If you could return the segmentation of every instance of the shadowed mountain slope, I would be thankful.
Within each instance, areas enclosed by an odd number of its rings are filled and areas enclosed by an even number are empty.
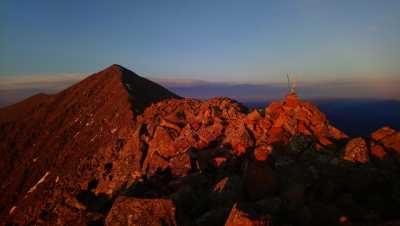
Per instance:
[[[12,106],[0,110],[0,150],[2,157],[0,161],[1,169],[0,178],[2,182],[1,193],[6,195],[0,196],[1,210],[9,208],[10,203],[17,203],[20,209],[33,199],[45,199],[44,193],[39,193],[28,192],[43,175],[47,175],[45,183],[54,183],[45,185],[54,188],[56,178],[66,176],[75,182],[88,176],[82,168],[94,167],[91,161],[93,155],[102,155],[101,151],[110,146],[114,147],[118,140],[133,133],[135,125],[134,118],[150,104],[166,98],[177,98],[177,96],[164,88],[118,65],[112,65],[104,70],[90,76],[81,82],[55,95],[50,95],[39,94]],[[43,207],[38,203],[33,203],[32,214]],[[74,186],[79,186],[77,182]]]

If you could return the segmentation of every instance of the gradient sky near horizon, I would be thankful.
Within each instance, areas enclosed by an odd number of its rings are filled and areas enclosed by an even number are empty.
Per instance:
[[[349,79],[372,80],[391,80],[400,78],[400,0],[348,0],[326,1],[319,0],[247,1],[232,0],[220,1],[83,1],[79,0],[63,1],[43,0],[27,1],[3,0],[0,4],[0,76],[43,75],[52,75],[76,73],[91,74],[115,63],[122,65],[142,75],[155,77],[172,76],[177,78],[198,79],[213,81],[280,81],[285,73],[295,73],[300,81],[336,81]]]

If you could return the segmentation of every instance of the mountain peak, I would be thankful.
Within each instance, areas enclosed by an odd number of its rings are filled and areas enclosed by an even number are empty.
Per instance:
[[[139,76],[137,74],[130,70],[120,65],[116,64],[113,64],[109,66],[98,72],[93,75],[96,77],[116,77],[122,79],[123,75],[126,74],[130,74],[135,76]]]

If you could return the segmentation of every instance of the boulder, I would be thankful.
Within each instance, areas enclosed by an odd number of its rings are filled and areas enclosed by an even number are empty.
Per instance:
[[[214,123],[213,125],[201,127],[198,132],[197,132],[200,139],[204,143],[202,148],[203,148],[207,147],[210,143],[214,141],[219,137],[222,135],[222,130],[223,132],[224,126],[220,123]]]
[[[299,106],[300,104],[300,102],[299,98],[296,93],[293,92],[291,93],[285,97],[283,104],[286,107],[291,108],[295,108]]]
[[[161,119],[160,122],[160,126],[167,127],[165,128],[170,128],[175,130],[180,131],[180,127],[176,124],[165,119]]]
[[[283,112],[281,112],[276,119],[273,124],[273,127],[279,127],[277,128],[283,127],[284,124],[287,120],[286,114]]]
[[[155,131],[154,138],[150,141],[149,146],[149,150],[151,151],[155,151],[163,157],[164,157],[168,158],[173,156],[176,155],[177,151],[174,144],[174,139],[166,128],[159,126],[158,126]]]
[[[396,131],[393,129],[389,127],[382,127],[371,134],[371,138],[376,141],[379,141],[385,137],[386,137],[395,133]]]
[[[252,121],[260,120],[262,117],[259,111],[258,110],[254,110],[251,112],[246,116],[247,120]]]
[[[169,167],[173,176],[180,176],[178,177],[186,176],[191,170],[191,161],[190,157],[188,153],[185,153],[174,157],[170,159],[169,163]]]
[[[243,154],[250,148],[254,146],[254,141],[249,132],[243,123],[236,123],[234,124],[229,124],[225,132],[225,137],[224,143],[227,143],[231,145],[235,154],[239,156]]]
[[[175,207],[172,201],[167,199],[144,199],[124,197],[119,197],[114,203],[111,209],[106,218],[106,225],[121,226],[131,226],[135,225],[146,226],[173,226],[177,225],[175,219]]]
[[[160,156],[157,152],[153,151],[151,152],[149,152],[145,159],[143,163],[142,172],[148,176],[152,176],[157,172],[163,171],[167,169],[169,166],[169,162]]]
[[[367,163],[369,160],[369,155],[366,141],[363,138],[359,137],[353,139],[348,142],[345,148],[344,159],[355,163]]]
[[[227,158],[223,156],[216,156],[218,157],[214,157],[212,162],[215,167],[218,168],[222,166],[223,166],[223,165],[227,160]]]
[[[309,129],[304,122],[302,122],[302,121],[298,123],[298,133],[305,135],[312,135],[312,134]]]
[[[273,149],[274,148],[270,145],[259,145],[261,146],[257,146],[254,150],[254,156],[255,160],[260,161],[266,161],[271,153],[272,153]]]
[[[275,120],[283,110],[280,102],[276,101],[274,101],[266,108],[265,113],[266,111],[266,116],[270,117],[271,119]]]
[[[349,137],[346,134],[335,127],[330,125],[328,125],[329,132],[330,136],[331,137],[337,140],[346,139]]]

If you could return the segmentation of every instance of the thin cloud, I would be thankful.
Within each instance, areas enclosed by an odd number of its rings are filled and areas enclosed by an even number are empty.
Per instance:
[[[277,83],[259,82],[260,83],[248,82],[211,82],[202,80],[175,78],[171,77],[165,78],[154,78],[148,78],[170,89],[174,92],[181,96],[204,99],[219,96],[226,96],[241,101],[260,101],[281,99],[288,91],[286,82]],[[400,79],[392,79],[388,80],[376,79],[355,80],[349,79],[345,80],[318,82],[301,82],[297,84],[297,91],[299,95],[306,99],[333,98],[352,98],[375,99],[385,99],[400,100],[400,92],[398,88],[400,85]],[[20,76],[6,76],[0,77],[0,106],[5,106],[15,103],[35,94],[40,93],[54,94],[84,79],[87,75],[75,74],[65,74],[54,76],[42,75]]]

